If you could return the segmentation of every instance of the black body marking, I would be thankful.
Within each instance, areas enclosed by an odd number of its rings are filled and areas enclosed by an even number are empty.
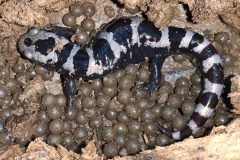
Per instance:
[[[48,55],[48,52],[52,51],[55,46],[55,39],[51,37],[47,38],[49,39],[43,39],[45,40],[40,39],[35,42],[34,44],[36,47],[35,51],[43,54],[44,55]]]
[[[24,44],[27,46],[31,46],[32,44],[32,40],[30,38],[26,38],[24,41]]]
[[[63,38],[70,39],[72,37],[75,32],[73,29],[64,27],[57,26],[51,25],[49,29],[46,29],[50,32],[51,32],[55,33],[60,36],[65,37]]]
[[[84,79],[93,79],[100,78],[112,71],[123,68],[129,64],[139,63],[147,57],[150,61],[150,81],[138,90],[147,90],[151,93],[159,86],[160,82],[162,64],[167,57],[173,53],[186,53],[196,58],[201,67],[203,74],[204,87],[198,99],[199,101],[187,125],[183,130],[174,132],[168,131],[158,124],[160,130],[167,135],[175,140],[180,140],[185,138],[198,131],[199,129],[213,113],[223,89],[223,68],[221,60],[216,50],[213,46],[206,38],[199,34],[185,29],[173,27],[167,27],[160,30],[153,25],[153,23],[140,17],[124,17],[111,22],[100,32],[93,39],[90,44],[82,47],[75,43],[70,42],[69,38],[73,35],[74,31],[68,28],[53,26],[45,30],[39,30],[35,28],[31,29],[20,38],[18,44],[19,51],[26,57],[33,62],[41,64],[50,69],[58,71],[64,77],[64,92],[68,99],[67,110],[71,110],[73,104],[76,88],[74,79],[80,77]],[[60,47],[56,45],[60,43]]]

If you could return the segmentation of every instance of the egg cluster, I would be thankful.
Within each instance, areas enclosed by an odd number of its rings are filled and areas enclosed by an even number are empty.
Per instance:
[[[149,69],[148,62],[144,62],[139,65],[129,65],[123,70],[119,70],[107,75],[101,79],[97,79],[92,81],[79,81],[78,90],[78,94],[74,103],[74,110],[67,113],[63,111],[66,104],[66,98],[62,95],[45,94],[42,98],[41,103],[41,108],[38,114],[38,121],[35,126],[35,136],[43,138],[48,144],[55,145],[60,144],[69,149],[76,151],[83,145],[92,139],[96,140],[96,145],[104,149],[98,153],[103,153],[108,157],[112,157],[117,155],[121,156],[135,154],[142,150],[156,146],[164,146],[170,144],[171,140],[165,135],[160,133],[155,124],[156,120],[165,127],[172,130],[180,130],[184,128],[194,109],[196,99],[201,91],[202,86],[200,73],[197,72],[191,75],[189,79],[185,77],[179,77],[173,85],[162,78],[161,85],[150,97],[148,92],[144,91],[132,92],[136,88],[147,82],[149,78]],[[233,117],[223,102],[219,102],[216,112],[199,131],[192,136],[197,137],[202,136],[209,129],[215,125],[222,125],[227,123]],[[176,55],[172,59],[185,61],[187,57]]]
[[[0,137],[1,146],[2,146],[15,142],[22,144],[27,144],[30,140],[30,136],[29,139],[23,138],[16,138],[8,132],[7,127],[8,125],[8,130],[12,122],[22,116],[26,115],[27,113],[31,111],[27,111],[29,106],[28,105],[30,104],[26,103],[22,103],[19,99],[19,97],[27,86],[26,87],[26,82],[32,81],[35,76],[39,75],[41,76],[43,80],[50,80],[53,76],[53,72],[50,72],[44,68],[36,65],[35,67],[31,66],[30,66],[26,68],[24,63],[20,61],[18,61],[10,68],[5,66],[1,66],[0,69],[1,78],[0,93],[0,103],[1,107],[0,116],[1,122]],[[11,134],[15,134],[12,131]]]
[[[238,48],[238,46],[232,45],[231,42],[230,36],[228,32],[221,31],[213,35],[210,35],[210,36],[214,42],[214,44],[218,51],[221,56],[223,62],[224,68],[224,73],[227,78],[227,76],[236,75],[240,73],[238,68],[236,64],[237,64],[239,60],[238,56],[234,55],[234,52],[233,54],[229,54],[231,51],[231,47],[234,51],[234,48]]]
[[[78,3],[72,4],[69,8],[69,12],[64,15],[62,19],[63,23],[63,24],[76,30],[77,31],[75,41],[81,45],[83,45],[90,41],[90,37],[96,32],[95,29],[95,22],[92,18],[96,12],[96,7],[93,3],[87,2],[86,2],[82,4]],[[81,21],[81,25],[78,25],[77,22],[77,17],[79,17],[82,16],[85,18]]]

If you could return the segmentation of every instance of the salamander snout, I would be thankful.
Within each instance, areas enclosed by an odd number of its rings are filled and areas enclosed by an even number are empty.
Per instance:
[[[24,57],[31,61],[31,62],[40,64],[47,65],[50,67],[57,63],[59,54],[63,52],[64,51],[63,49],[64,45],[68,44],[69,42],[68,40],[61,36],[55,33],[48,30],[33,28],[31,28],[19,38],[17,46],[19,51],[23,57]]]
[[[43,30],[39,30],[38,28],[33,27],[31,28],[19,38],[18,42],[17,47],[22,56],[30,60],[31,61],[37,61],[41,62],[38,58],[37,60],[39,54],[42,54],[42,50],[40,49],[46,49],[44,48],[51,49],[52,49],[55,43],[48,42],[50,41],[43,42],[41,41],[44,41],[48,35],[51,37],[53,35],[49,35],[50,34],[49,33]],[[49,44],[51,44],[50,48],[49,45]]]
[[[18,41],[17,46],[18,49],[22,56],[26,57],[26,58],[31,60],[33,57],[34,48],[33,43],[34,43],[32,38],[30,36],[29,32],[27,32],[21,36]]]

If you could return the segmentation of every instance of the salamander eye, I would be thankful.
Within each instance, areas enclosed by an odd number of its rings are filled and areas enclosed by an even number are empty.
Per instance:
[[[29,34],[32,35],[36,35],[39,31],[40,30],[36,28],[32,28],[29,30]]]
[[[26,38],[24,41],[24,44],[29,47],[30,46],[32,45],[32,40],[30,38]]]
[[[26,51],[25,53],[24,51],[24,55],[29,59],[32,59],[33,55],[30,51]]]

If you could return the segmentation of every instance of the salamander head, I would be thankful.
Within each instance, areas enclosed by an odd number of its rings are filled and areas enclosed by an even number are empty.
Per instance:
[[[37,63],[49,66],[53,65],[58,62],[58,56],[62,51],[65,44],[69,43],[69,41],[65,38],[58,35],[56,33],[45,30],[41,30],[36,28],[31,28],[31,29],[20,37],[17,45],[18,49],[22,55],[31,61],[35,63]]]

